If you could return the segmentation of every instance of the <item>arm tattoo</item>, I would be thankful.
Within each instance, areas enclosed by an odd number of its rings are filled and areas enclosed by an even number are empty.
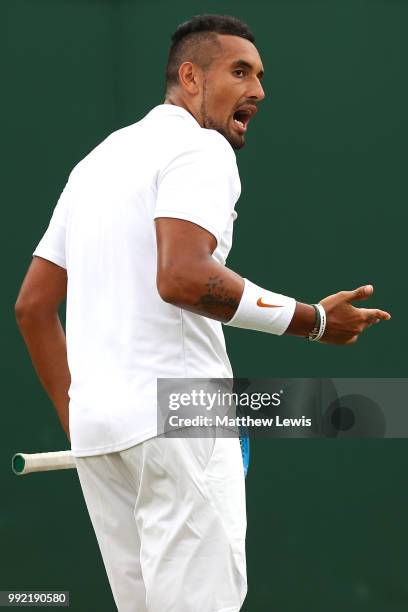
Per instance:
[[[206,284],[207,292],[201,296],[199,300],[195,305],[199,307],[206,314],[210,314],[215,318],[219,320],[226,321],[232,318],[238,307],[239,301],[230,295],[224,285],[224,281],[218,276],[211,276]]]

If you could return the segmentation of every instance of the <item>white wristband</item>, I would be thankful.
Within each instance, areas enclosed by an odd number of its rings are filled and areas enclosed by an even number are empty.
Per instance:
[[[231,320],[224,324],[230,326],[261,331],[278,335],[282,335],[288,327],[293,317],[296,305],[296,300],[292,298],[266,290],[258,286],[244,278],[245,285],[243,294],[237,310]]]

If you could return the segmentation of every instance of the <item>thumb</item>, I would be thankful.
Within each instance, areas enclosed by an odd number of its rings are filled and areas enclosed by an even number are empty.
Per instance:
[[[372,285],[364,285],[352,291],[344,291],[345,295],[346,301],[350,302],[356,300],[361,300],[368,299],[373,293],[374,289]]]

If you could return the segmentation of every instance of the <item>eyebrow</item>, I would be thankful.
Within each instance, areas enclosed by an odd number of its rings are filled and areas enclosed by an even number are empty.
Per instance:
[[[247,61],[242,59],[239,59],[233,63],[233,67],[236,67],[241,66],[246,68],[250,70],[254,69],[253,65]],[[257,76],[258,76],[261,80],[264,75],[264,71],[263,69],[258,72]]]

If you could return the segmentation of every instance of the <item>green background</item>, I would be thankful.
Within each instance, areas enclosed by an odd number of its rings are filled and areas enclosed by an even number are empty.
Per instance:
[[[71,590],[71,611],[109,612],[115,609],[75,472],[45,473],[16,478],[9,468],[12,453],[59,450],[68,446],[50,404],[37,381],[14,322],[13,305],[32,252],[42,234],[72,166],[113,130],[136,121],[163,99],[163,76],[169,38],[178,23],[200,12],[226,12],[242,18],[253,27],[265,67],[266,98],[249,131],[247,147],[237,155],[243,185],[229,266],[257,283],[310,303],[337,291],[372,282],[376,294],[368,303],[391,311],[393,319],[368,331],[354,347],[315,346],[296,338],[281,338],[234,329],[225,330],[231,359],[237,376],[406,377],[406,189],[408,84],[406,79],[408,3],[404,1],[334,0],[319,1],[269,0],[204,1],[2,0],[0,11],[2,79],[2,272],[1,295],[2,380],[0,537],[1,541],[0,589]],[[249,591],[244,612],[402,611],[408,609],[406,440],[258,440],[253,444],[252,465],[248,481],[248,559]]]

